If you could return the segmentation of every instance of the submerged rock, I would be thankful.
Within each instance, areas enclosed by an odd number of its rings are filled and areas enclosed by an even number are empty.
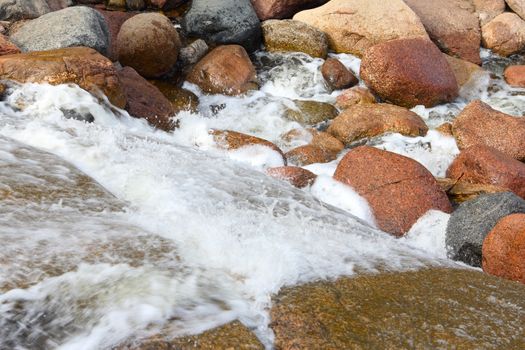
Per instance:
[[[380,135],[389,132],[399,133],[408,136],[422,136],[426,135],[428,128],[423,120],[415,113],[407,109],[393,105],[387,104],[357,104],[346,109],[336,118],[333,121],[328,129],[328,132],[347,145],[361,139]]]
[[[331,49],[339,53],[349,53],[362,56],[366,49],[378,43],[400,38],[428,37],[424,27],[417,15],[401,0],[391,0],[387,1],[375,0],[332,0],[318,8],[297,13],[292,19],[306,23],[319,29],[327,35]]]
[[[491,21],[482,27],[482,42],[483,46],[504,57],[520,52],[525,48],[525,22],[517,14],[506,12],[499,15]]]
[[[404,0],[421,20],[430,37],[442,51],[448,54],[481,65],[481,61],[479,53],[481,37],[479,20],[471,1],[469,0],[443,0],[439,1],[431,0]]]
[[[525,214],[513,214],[501,219],[483,241],[482,252],[482,262],[483,270],[489,274],[520,282],[525,284]]]
[[[336,108],[330,104],[322,102],[305,100],[293,100],[296,109],[289,108],[285,110],[285,118],[296,121],[301,124],[308,125],[314,125],[326,121],[334,119],[339,114]]]
[[[482,245],[485,238],[500,219],[511,214],[518,213],[525,213],[525,201],[514,194],[509,192],[489,194],[482,195],[473,200],[462,203],[452,214],[448,223],[446,233],[446,244],[449,257],[477,267],[481,267],[482,259]]]
[[[227,45],[217,47],[200,60],[193,68],[187,77],[188,81],[197,85],[205,92],[213,94],[237,95],[245,93],[250,90],[256,89],[257,85],[256,80],[256,71],[247,53],[244,48],[238,45]]]
[[[270,52],[276,51],[295,52],[303,52],[313,57],[326,58],[328,50],[328,42],[325,34],[319,30],[302,22],[291,20],[269,20],[262,23],[263,39],[266,50]]]
[[[135,69],[141,75],[148,78],[153,78],[161,76],[169,72],[176,63],[181,45],[178,33],[168,18],[162,14],[154,13],[142,13],[127,20],[123,23],[117,37],[118,53],[118,58],[122,65],[129,66]]]
[[[193,0],[191,8],[186,14],[184,18],[183,25],[189,36],[195,36],[219,44],[237,44],[242,46],[249,52],[255,51],[259,48],[261,41],[261,29],[260,22],[249,0]]]
[[[359,80],[355,76],[349,69],[344,66],[342,62],[334,58],[328,58],[324,63],[321,68],[321,72],[329,88],[333,90],[338,90],[348,88],[355,85],[359,83]]]
[[[110,60],[101,55],[93,49],[81,47],[27,53],[21,54],[0,56],[0,78],[22,82],[47,83],[55,85],[73,83],[90,92],[97,95],[101,91],[105,94],[111,103],[120,108],[124,108],[126,104],[126,98],[121,88],[117,73]]]
[[[165,98],[161,91],[142,77],[132,67],[125,67],[118,72],[119,79],[127,99],[127,103],[125,108],[129,113],[133,117],[146,119],[152,125],[162,130],[169,131],[175,128],[176,124],[171,118],[175,115],[171,102]]]
[[[454,160],[447,170],[447,177],[458,180],[475,184],[482,184],[493,185],[505,188],[515,193],[519,196],[525,198],[525,164],[489,146],[479,144],[470,147],[462,151]]]
[[[266,172],[268,175],[274,178],[289,182],[289,183],[298,188],[303,188],[312,185],[317,177],[318,176],[308,170],[299,167],[293,166],[284,166],[280,167],[276,167],[267,169]]]
[[[44,15],[34,20],[24,23],[10,38],[23,51],[41,51],[80,46],[93,48],[102,54],[108,56],[110,45],[109,30],[106,22],[103,16],[98,12],[92,8],[81,6],[76,6],[67,8]]]
[[[275,349],[397,349],[485,348],[518,349],[525,347],[525,339],[523,335],[523,320],[525,316],[525,290],[523,286],[471,270],[439,269],[435,268],[409,272],[389,273],[351,278],[340,278],[335,281],[318,282],[283,289],[273,300],[270,328],[275,332]]]
[[[396,236],[403,236],[421,216],[431,209],[440,210],[447,213],[452,211],[450,203],[445,193],[440,187],[430,172],[417,162],[409,158],[390,152],[367,146],[362,146],[353,149],[341,160],[334,175],[334,179],[350,186],[367,200],[373,211],[378,227],[382,230]]]
[[[247,146],[258,145],[267,147],[282,155],[284,159],[284,153],[276,145],[269,141],[253,136],[230,130],[211,130],[210,133],[219,147],[230,150],[234,150],[242,148]]]
[[[149,81],[158,88],[162,93],[171,103],[175,114],[184,111],[198,112],[197,111],[199,103],[199,99],[197,95],[190,91],[177,86],[174,84],[167,81],[157,80]]]
[[[199,350],[231,349],[242,350],[263,350],[264,347],[252,332],[238,321],[234,321],[225,325],[209,330],[197,335],[193,335],[179,338],[175,338],[160,334],[155,336],[144,339],[130,340],[125,344],[115,347],[114,350],[192,350],[190,349]]]
[[[362,60],[360,74],[367,86],[385,100],[397,105],[409,108],[419,105],[431,107],[441,103],[450,102],[457,97],[459,92],[458,85],[453,72],[444,56],[430,40],[419,38],[413,39],[398,39],[376,45],[366,50]]]
[[[460,149],[465,149],[474,145],[480,144],[492,147],[505,154],[513,158],[520,160],[525,160],[525,119],[520,117],[515,117],[498,111],[492,108],[487,104],[479,100],[475,100],[467,105],[456,118],[452,124],[454,136]]]
[[[39,17],[51,11],[46,0],[0,0],[0,20],[13,21],[25,19],[31,19]]]

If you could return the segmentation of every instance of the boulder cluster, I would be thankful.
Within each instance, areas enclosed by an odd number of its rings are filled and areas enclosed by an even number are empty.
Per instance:
[[[351,187],[369,202],[379,229],[400,238],[430,209],[452,214],[447,228],[447,247],[450,258],[481,267],[490,274],[525,283],[525,119],[500,112],[478,99],[472,99],[451,123],[437,129],[455,139],[460,153],[447,170],[445,179],[437,179],[421,164],[410,158],[364,144],[367,139],[389,133],[397,133],[410,137],[425,136],[429,129],[424,120],[410,109],[417,106],[432,107],[457,100],[463,87],[483,72],[480,48],[485,48],[504,58],[525,51],[525,0],[100,0],[0,0],[0,80],[57,84],[72,83],[157,128],[169,132],[178,127],[177,112],[197,110],[199,102],[197,96],[181,87],[184,81],[192,83],[205,94],[244,95],[259,88],[256,69],[249,55],[261,49],[271,52],[300,52],[325,61],[319,70],[328,91],[339,91],[335,105],[315,101],[293,100],[282,116],[300,124],[305,128],[290,131],[278,141],[273,142],[232,130],[209,130],[219,149],[233,150],[252,145],[267,147],[282,156],[283,166],[266,170],[268,175],[286,181],[299,188],[309,187],[317,177],[303,166],[338,161],[334,179]],[[525,66],[511,65],[504,70],[504,80],[512,87],[525,87]],[[334,53],[353,54],[361,59],[360,71],[354,71],[335,57]],[[307,143],[284,152],[275,143],[292,142],[299,138]]]

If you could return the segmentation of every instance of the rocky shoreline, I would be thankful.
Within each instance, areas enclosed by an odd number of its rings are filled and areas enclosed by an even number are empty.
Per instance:
[[[206,95],[217,95],[225,100],[255,94],[261,87],[256,52],[301,53],[323,61],[318,72],[327,91],[334,94],[336,103],[291,98],[281,117],[298,125],[272,141],[236,130],[211,128],[206,131],[216,148],[230,153],[259,147],[272,154],[272,164],[264,164],[261,170],[269,176],[305,190],[315,186],[318,176],[308,165],[334,163],[333,180],[350,188],[370,205],[376,228],[398,238],[404,237],[425,214],[433,210],[451,215],[446,228],[447,258],[484,270],[484,274],[472,270],[435,269],[325,281],[287,288],[273,298],[270,324],[277,349],[408,348],[524,348],[523,328],[513,320],[524,320],[525,244],[525,120],[522,115],[507,114],[490,105],[474,93],[465,98],[465,91],[478,81],[492,76],[480,54],[482,47],[501,57],[511,57],[517,62],[525,62],[525,0],[393,0],[389,1],[369,0],[190,0],[0,0],[0,77],[4,100],[19,84],[34,83],[55,85],[74,84],[94,95],[105,108],[140,119],[161,132],[174,133],[184,121],[184,115],[199,111],[199,98],[187,85]],[[194,337],[169,339],[169,331],[147,339],[131,339],[114,349],[257,349],[265,347],[246,326],[237,321]],[[414,159],[375,146],[369,140],[393,133],[411,138],[424,137],[432,130],[454,141],[460,151],[441,178]],[[431,108],[462,100],[466,106],[447,122],[433,128],[416,112],[417,108]],[[525,65],[513,64],[506,66],[499,78],[511,88],[525,88]],[[463,308],[459,316],[439,311],[459,305],[467,298],[490,301],[472,307],[487,312],[482,316]],[[394,308],[359,309],[355,299],[365,298],[370,291],[374,306],[385,302]],[[359,71],[347,65],[334,54],[352,54],[360,59]],[[64,113],[64,117],[91,123],[96,122],[91,114]],[[406,299],[391,299],[382,288],[404,295]],[[226,106],[222,102],[209,107],[213,116]],[[416,308],[415,314],[404,314],[407,300]],[[438,294],[451,299],[440,305]],[[491,322],[491,317],[505,323],[504,327]],[[410,334],[409,341],[397,338],[401,334]],[[405,315],[407,320],[384,321]],[[0,202],[11,197],[0,192]],[[396,286],[417,286],[411,291]],[[515,305],[511,311],[500,305]]]

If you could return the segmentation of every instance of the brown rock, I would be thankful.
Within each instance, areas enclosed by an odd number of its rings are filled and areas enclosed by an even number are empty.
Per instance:
[[[523,19],[525,19],[525,1],[523,0],[505,0],[509,7],[517,14]]]
[[[505,79],[507,83],[511,86],[516,87],[521,87],[521,88],[525,87],[525,65],[512,65],[514,66],[509,66],[505,69],[504,74]]]
[[[464,86],[470,82],[474,78],[485,71],[477,65],[468,61],[456,58],[448,55],[444,55],[448,62],[453,72],[457,82],[460,88]]]
[[[387,104],[362,104],[352,106],[345,110],[336,118],[333,121],[327,131],[346,145],[350,145],[355,141],[365,138],[377,136],[389,132],[394,132],[409,136],[422,136],[426,135],[428,128],[423,120],[415,113],[405,108]]]
[[[235,321],[211,330],[206,331],[201,334],[172,339],[162,334],[145,339],[132,341],[131,340],[115,348],[115,350],[215,350],[222,349],[226,350],[230,349],[241,350],[263,350],[264,347],[252,332],[238,321]]]
[[[441,103],[453,101],[458,95],[458,86],[453,72],[445,58],[439,50],[431,41],[419,38],[413,39],[399,39],[376,45],[366,51],[361,64],[361,78],[366,82],[367,86],[385,100],[404,107],[411,108],[420,104],[431,107]]]
[[[73,1],[71,0],[46,0],[47,3],[51,11],[57,11],[73,5]]]
[[[325,58],[328,51],[328,42],[325,34],[316,28],[302,22],[291,20],[269,20],[262,23],[262,28],[264,44],[267,51],[303,52],[313,57]]]
[[[81,47],[26,53],[21,54],[0,56],[0,78],[21,82],[48,83],[53,85],[73,83],[97,95],[101,90],[116,107],[123,108],[126,103],[126,99],[120,85],[117,73],[110,60],[106,58],[93,49]]]
[[[482,252],[482,264],[484,272],[493,275],[507,279],[517,281],[525,284],[525,214],[512,214],[501,219],[483,241]]]
[[[449,136],[453,136],[452,125],[451,123],[447,122],[445,122],[436,128],[436,131],[440,132],[442,135]]]
[[[379,228],[395,236],[403,236],[421,216],[431,209],[439,210],[451,213],[452,209],[448,199],[430,172],[417,162],[409,158],[390,152],[367,146],[362,146],[351,150],[340,162],[334,175],[334,179],[352,187],[367,200],[373,211]]]
[[[323,6],[310,10],[300,12],[294,16],[294,20],[301,21],[313,26],[326,33],[331,49],[339,53],[350,53],[361,56],[367,48],[379,43],[394,39],[420,37],[429,38],[419,18],[402,0],[391,0],[387,1],[377,0],[332,0]]]
[[[304,125],[313,125],[333,119],[339,114],[336,108],[330,104],[322,102],[305,100],[293,100],[296,109],[285,109],[285,116],[286,118],[297,122]]]
[[[188,81],[199,86],[203,91],[214,94],[237,95],[241,94],[256,88],[256,74],[255,69],[247,53],[243,47],[238,45],[224,45],[216,48],[209,53],[195,65],[187,78]]]
[[[16,45],[9,41],[9,40],[5,35],[1,34],[0,35],[0,56],[13,54],[17,54],[21,52],[19,48]]]
[[[376,98],[368,89],[363,87],[356,86],[351,88],[344,91],[337,97],[335,106],[339,109],[342,110],[349,108],[349,107],[357,104],[361,104],[376,103]]]
[[[155,80],[149,81],[158,88],[162,93],[171,103],[173,107],[175,115],[180,112],[185,111],[197,112],[199,101],[198,96],[188,90],[181,88],[174,84],[167,81]]]
[[[490,194],[503,192],[507,192],[508,190],[502,187],[492,185],[480,184],[473,184],[459,180],[460,181],[456,180],[447,178],[435,178],[440,186],[447,194],[450,199],[457,204],[472,200],[484,194]]]
[[[158,13],[141,13],[127,20],[123,23],[117,36],[118,58],[122,65],[132,67],[141,75],[148,78],[153,78],[161,76],[169,72],[176,63],[181,44],[177,31],[167,17]]]
[[[408,272],[384,273],[312,283],[300,286],[283,288],[272,300],[270,327],[275,335],[275,348],[280,350],[313,349],[339,350],[348,349],[523,349],[525,345],[523,334],[523,323],[525,304],[525,290],[523,286],[470,269],[452,269],[434,268]]]
[[[270,168],[266,171],[269,176],[282,180],[286,181],[298,188],[303,188],[312,185],[315,180],[317,176],[313,173],[305,169],[299,167],[291,166],[284,166],[280,167]]]
[[[294,15],[297,11],[321,5],[328,0],[251,0],[253,6],[260,20],[263,21],[270,19],[279,19],[288,18]]]
[[[478,15],[481,26],[485,25],[497,16],[504,12],[506,7],[505,0],[473,0],[473,4],[475,8]]]
[[[132,117],[146,119],[152,125],[163,130],[168,131],[173,130],[176,124],[171,119],[174,115],[174,111],[171,104],[157,88],[139,75],[132,67],[125,67],[118,72],[119,78],[127,99],[126,109]]]
[[[113,61],[118,61],[118,50],[117,39],[120,29],[124,22],[135,15],[135,13],[119,11],[107,11],[96,8],[94,8],[102,14],[105,19],[108,26],[110,37],[110,48],[108,53],[108,57]]]
[[[334,159],[338,157],[337,156],[344,148],[344,144],[336,138],[326,132],[321,132],[314,129],[310,129],[309,131],[312,135],[312,140],[311,138],[310,144],[323,150],[325,153],[332,154]]]
[[[338,60],[334,58],[328,58],[324,63],[321,68],[321,72],[326,82],[330,89],[334,90],[338,90],[348,88],[355,85],[359,83],[359,81],[351,71],[347,68]]]
[[[302,146],[296,147],[285,154],[287,161],[292,164],[299,166],[304,166],[316,163],[326,163],[336,159],[336,155],[330,152],[325,151],[319,147],[310,144]]]
[[[479,21],[474,8],[470,0],[443,0],[439,1],[431,0],[405,0],[408,6],[418,15],[426,29],[430,37],[442,51],[448,54],[477,64],[481,64],[479,53],[481,37]]]
[[[525,23],[517,14],[506,12],[499,15],[491,21],[482,27],[482,42],[483,46],[490,49],[500,55],[505,57],[522,51],[525,47]]]
[[[218,146],[224,149],[230,150],[234,150],[239,149],[243,147],[255,145],[259,145],[267,147],[279,153],[285,158],[283,152],[276,145],[269,141],[253,136],[229,130],[211,130],[210,133],[213,137],[215,141]]]
[[[488,105],[478,100],[468,104],[456,118],[453,123],[453,133],[455,137],[459,148],[464,149],[477,144],[483,144],[492,147],[509,156],[519,160],[525,160],[525,119],[511,116],[493,109]]]
[[[524,199],[525,197],[525,164],[510,157],[491,147],[484,145],[474,145],[462,151],[449,167],[447,171],[447,177],[453,179],[476,184],[482,184],[493,185],[508,189]]]

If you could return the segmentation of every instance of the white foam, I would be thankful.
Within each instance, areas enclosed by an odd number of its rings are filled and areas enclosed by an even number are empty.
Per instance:
[[[315,197],[324,202],[335,206],[342,209],[363,220],[373,227],[377,227],[376,225],[374,216],[368,202],[350,187],[333,179],[331,176],[319,175],[311,188],[311,192]]]
[[[446,240],[446,229],[451,215],[437,210],[430,210],[416,222],[405,236],[399,239],[410,246],[424,251],[433,256],[445,259],[447,257]]]

